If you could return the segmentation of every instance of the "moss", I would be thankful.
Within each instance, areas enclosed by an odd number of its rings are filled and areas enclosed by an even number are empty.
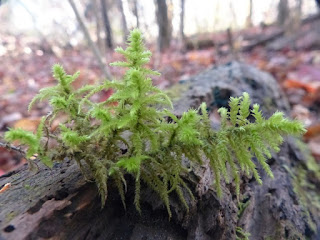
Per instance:
[[[300,150],[303,155],[304,159],[306,159],[306,163],[303,163],[297,166],[295,172],[288,168],[286,168],[289,173],[293,179],[294,192],[296,193],[299,198],[300,205],[303,207],[304,213],[307,218],[308,223],[312,231],[316,233],[316,225],[311,216],[310,213],[317,214],[320,210],[320,196],[319,191],[315,185],[320,183],[320,167],[316,162],[306,144],[299,140],[297,140],[296,143]],[[313,178],[311,183],[310,178]]]
[[[292,240],[305,240],[305,236],[297,230],[296,226],[295,226],[291,223],[286,222],[285,227],[282,232],[282,237],[283,235],[285,239]]]
[[[14,219],[17,215],[17,213],[13,211],[12,211],[5,216],[5,221],[8,222],[9,222]]]
[[[33,188],[28,184],[24,184],[23,187],[27,190],[31,190]]]
[[[79,76],[79,72],[69,76],[59,64],[53,65],[53,75],[57,82],[56,86],[41,89],[28,106],[30,110],[37,101],[48,100],[53,112],[43,117],[35,134],[21,129],[12,129],[4,134],[7,141],[17,140],[28,146],[27,156],[37,153],[39,158],[47,167],[53,167],[53,161],[62,161],[67,158],[75,160],[83,173],[88,171],[96,184],[100,194],[103,208],[108,194],[108,184],[115,184],[124,205],[127,186],[125,175],[131,175],[134,180],[135,190],[134,204],[139,212],[141,211],[140,202],[140,190],[141,182],[157,193],[171,217],[169,195],[175,193],[187,211],[189,207],[186,199],[194,199],[194,189],[190,189],[183,175],[188,176],[189,172],[183,164],[182,158],[186,157],[193,166],[203,164],[203,159],[207,159],[214,174],[214,184],[218,197],[222,195],[222,181],[235,181],[237,195],[240,195],[240,174],[253,175],[258,184],[262,183],[256,164],[251,160],[254,156],[268,176],[274,177],[267,160],[273,151],[278,152],[284,135],[299,135],[306,131],[300,122],[286,119],[282,112],[277,112],[267,119],[263,115],[258,104],[254,104],[250,111],[251,100],[248,92],[239,97],[231,97],[229,103],[230,108],[220,108],[221,122],[221,130],[215,131],[211,127],[206,104],[202,103],[197,109],[190,109],[179,118],[169,109],[173,108],[170,98],[163,92],[152,84],[152,77],[161,74],[146,67],[151,58],[151,52],[146,50],[139,30],[133,30],[128,39],[127,49],[117,48],[116,51],[124,56],[125,60],[110,64],[127,69],[121,81],[106,81],[99,85],[87,85],[75,90],[72,83]],[[114,93],[105,101],[97,103],[90,100],[92,95],[113,89]],[[61,113],[68,118],[51,132],[51,124]],[[52,148],[47,147],[50,139],[58,143]],[[249,121],[250,114],[256,122]]]
[[[305,238],[296,228],[291,222],[285,221],[286,222],[280,221],[282,222],[279,222],[277,227],[274,232],[274,233],[263,238],[265,240],[276,240],[280,239],[293,240],[305,240]]]
[[[320,182],[320,166],[316,161],[311,152],[307,144],[306,144],[300,140],[297,140],[296,143],[300,150],[306,160],[306,166],[308,170],[309,171],[313,173],[318,181]]]
[[[251,233],[248,233],[241,228],[242,227],[237,227],[236,230],[236,240],[249,240],[250,234]]]
[[[246,198],[248,197],[243,197],[243,200],[238,203],[238,218],[241,218],[242,215],[245,210],[249,205],[250,203],[250,199]]]

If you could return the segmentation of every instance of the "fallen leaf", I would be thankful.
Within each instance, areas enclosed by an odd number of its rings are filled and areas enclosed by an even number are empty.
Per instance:
[[[30,119],[28,118],[24,118],[14,123],[13,128],[20,128],[27,131],[36,132],[37,129],[41,121],[41,118],[34,118]]]
[[[318,124],[313,124],[313,125],[308,127],[307,130],[307,131],[304,136],[305,139],[307,140],[313,138],[317,136],[320,136],[320,123],[316,123]],[[320,146],[319,144],[319,148],[320,150]]]
[[[11,187],[11,183],[6,183],[2,189],[1,187],[0,193],[2,193],[6,191]]]
[[[317,92],[317,91],[320,87],[320,83],[315,82],[305,83],[307,82],[302,82],[298,80],[294,79],[286,79],[283,84],[284,87],[287,88],[301,88],[305,90],[309,93],[313,94]]]
[[[320,136],[316,137],[309,141],[308,145],[313,156],[319,161],[320,159]]]

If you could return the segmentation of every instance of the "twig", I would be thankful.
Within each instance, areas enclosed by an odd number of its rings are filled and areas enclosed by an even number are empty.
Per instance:
[[[0,142],[0,147],[6,148],[6,149],[17,152],[24,156],[26,156],[26,154],[24,150],[23,150],[19,147],[17,147],[8,143],[6,143]]]
[[[8,149],[9,151],[13,151],[17,152],[22,155],[22,156],[28,163],[31,170],[34,169],[36,169],[37,172],[39,169],[39,167],[38,164],[33,160],[37,159],[38,154],[34,154],[31,158],[27,158],[26,153],[26,152],[19,147],[17,147],[8,143],[6,143],[0,142],[0,147],[2,147]]]

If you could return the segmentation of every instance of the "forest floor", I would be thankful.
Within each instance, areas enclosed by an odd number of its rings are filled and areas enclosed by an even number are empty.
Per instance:
[[[204,34],[189,38],[186,43],[186,48],[182,51],[178,44],[173,42],[172,47],[162,54],[155,53],[151,62],[150,67],[159,71],[162,75],[154,79],[154,84],[164,89],[216,65],[223,64],[233,60],[239,60],[253,65],[260,69],[268,72],[274,76],[287,96],[292,107],[291,117],[299,119],[304,122],[308,130],[304,137],[313,155],[320,165],[320,39],[320,32],[314,27],[320,24],[320,20],[316,18],[304,23],[296,33],[285,33],[281,28],[271,27],[256,27],[229,34],[225,32],[210,34]],[[98,81],[101,72],[90,50],[83,47],[65,49],[57,47],[51,47],[35,38],[0,33],[0,84],[0,136],[10,127],[16,128],[20,127],[31,131],[35,130],[42,116],[47,114],[50,110],[46,102],[39,104],[29,114],[27,107],[32,98],[41,88],[54,85],[54,80],[51,75],[51,68],[54,63],[61,63],[69,74],[73,74],[76,70],[81,70],[81,75],[74,85],[78,87],[84,84],[94,83]],[[0,147],[0,176],[18,166],[24,163],[20,156]],[[106,62],[110,63],[119,59],[119,55],[110,50],[106,54]],[[123,71],[111,66],[110,71],[115,78],[120,78]],[[151,51],[155,52],[155,44],[150,44]],[[109,93],[104,94],[100,99],[107,98]]]

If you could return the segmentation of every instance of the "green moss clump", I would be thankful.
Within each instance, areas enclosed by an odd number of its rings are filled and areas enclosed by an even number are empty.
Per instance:
[[[315,223],[312,215],[317,214],[320,210],[320,198],[319,191],[316,186],[320,183],[320,168],[316,161],[312,155],[307,145],[301,141],[297,140],[296,143],[297,146],[303,155],[303,158],[306,159],[306,162],[302,162],[296,167],[294,171],[287,166],[285,168],[291,176],[293,180],[293,191],[297,194],[299,203],[303,209],[309,225],[312,231],[315,232],[317,231],[317,227]]]
[[[53,75],[57,82],[56,86],[42,89],[30,104],[30,109],[36,101],[47,99],[52,108],[52,114],[43,118],[36,134],[13,128],[4,135],[8,141],[18,140],[29,146],[28,156],[37,153],[45,165],[52,166],[52,160],[61,161],[66,158],[75,160],[83,171],[88,168],[98,187],[103,207],[107,198],[108,185],[111,181],[115,183],[124,204],[127,185],[124,175],[131,174],[135,180],[135,195],[134,202],[136,209],[140,212],[140,185],[142,181],[159,195],[171,216],[169,194],[175,192],[187,210],[186,194],[193,198],[192,190],[187,185],[182,175],[188,176],[188,171],[182,163],[182,158],[187,157],[191,164],[202,164],[203,159],[208,159],[215,177],[214,185],[218,195],[222,196],[221,181],[235,181],[237,195],[239,193],[240,177],[241,173],[253,174],[258,183],[262,183],[255,164],[251,159],[255,157],[268,175],[274,177],[266,160],[271,157],[271,151],[278,151],[284,135],[299,135],[305,131],[301,122],[285,119],[282,112],[277,112],[268,119],[264,118],[257,104],[253,105],[253,110],[249,111],[251,103],[248,93],[244,93],[242,97],[229,99],[230,110],[220,107],[222,128],[217,132],[211,128],[205,102],[197,109],[191,109],[178,118],[169,110],[163,107],[172,108],[172,103],[168,96],[152,84],[151,76],[160,74],[146,67],[152,53],[145,49],[140,31],[133,30],[128,39],[127,49],[117,48],[116,51],[124,56],[126,61],[113,63],[112,66],[128,68],[122,81],[106,81],[100,85],[88,85],[74,90],[71,84],[80,74],[67,75],[61,65],[53,65]],[[91,96],[107,89],[114,89],[114,94],[105,101],[97,103],[90,100]],[[68,115],[68,120],[60,125],[55,131],[50,132],[50,123],[61,114]],[[48,148],[49,139],[56,141],[56,147]],[[255,118],[254,124],[248,120],[250,114]]]
[[[245,232],[241,227],[236,227],[236,240],[249,240],[250,234],[250,233]]]

